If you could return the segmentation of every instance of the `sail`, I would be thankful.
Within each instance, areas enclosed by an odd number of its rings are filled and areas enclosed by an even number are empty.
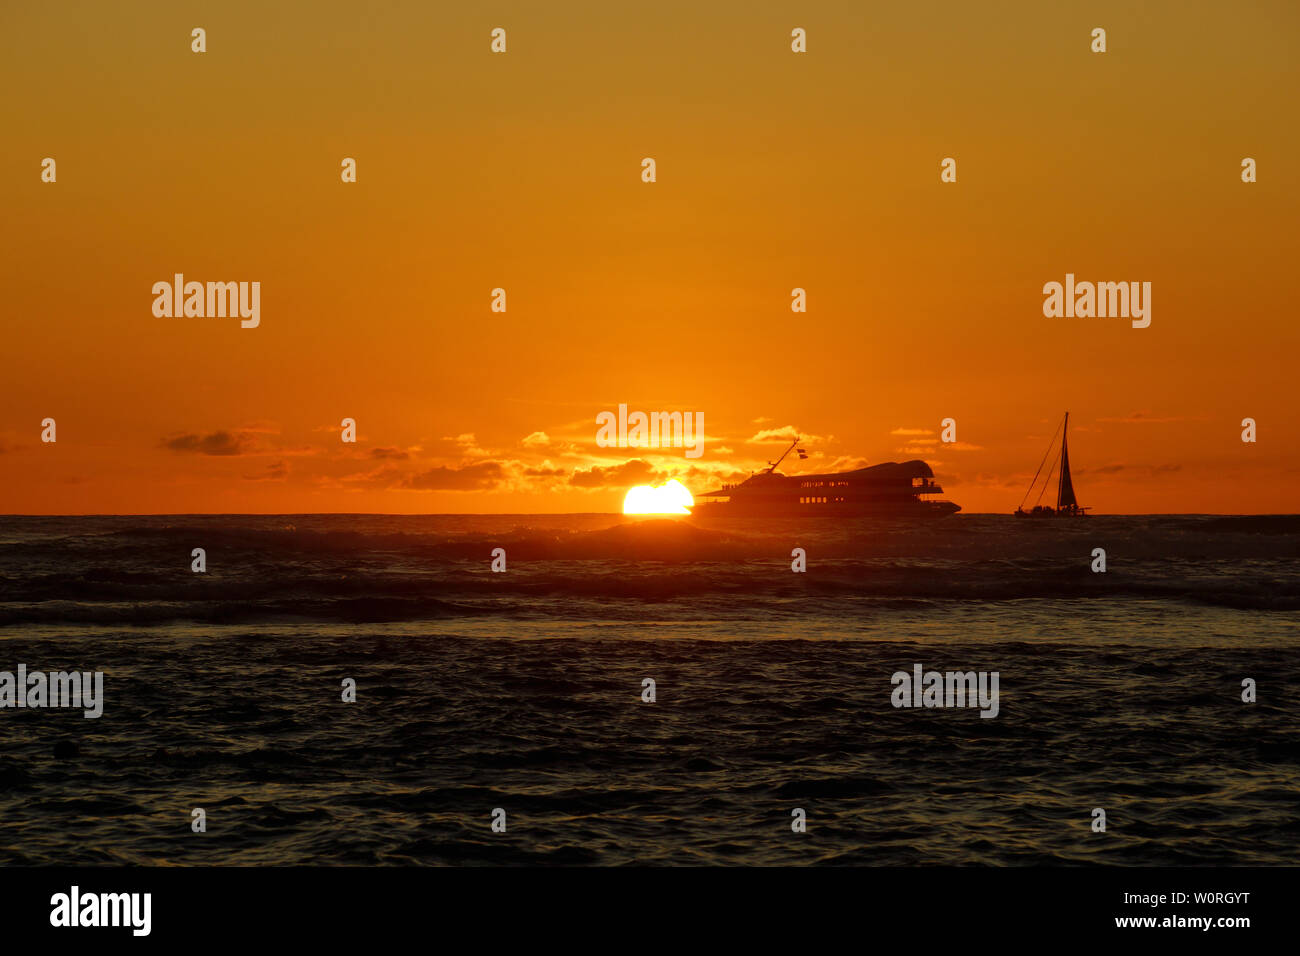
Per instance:
[[[1069,466],[1067,442],[1068,422],[1068,413],[1066,413],[1065,422],[1066,426],[1062,436],[1061,465],[1060,481],[1058,491],[1057,510],[1074,508],[1078,506],[1072,483]]]

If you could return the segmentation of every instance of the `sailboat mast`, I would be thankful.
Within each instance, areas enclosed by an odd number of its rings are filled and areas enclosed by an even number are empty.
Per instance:
[[[1064,418],[1062,433],[1061,468],[1058,483],[1058,494],[1056,507],[1059,512],[1065,495],[1066,484],[1070,481],[1069,473],[1067,440],[1068,436],[1068,410]]]

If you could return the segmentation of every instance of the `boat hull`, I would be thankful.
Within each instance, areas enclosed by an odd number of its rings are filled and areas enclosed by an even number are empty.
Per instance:
[[[934,480],[932,469],[920,459],[901,463],[889,462],[848,471],[787,476],[775,472],[776,465],[738,484],[724,486],[720,490],[699,494],[692,513],[705,516],[793,518],[814,517],[846,518],[865,517],[923,519],[944,517],[960,510],[958,505],[936,497],[944,491]]]
[[[840,518],[865,517],[923,519],[941,518],[959,512],[960,505],[946,501],[893,503],[867,502],[786,503],[745,501],[727,502],[706,502],[698,502],[691,510],[694,515],[705,517],[755,517],[788,518],[817,517]]]

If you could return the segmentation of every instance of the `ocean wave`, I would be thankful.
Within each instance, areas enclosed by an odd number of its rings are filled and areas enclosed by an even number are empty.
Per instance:
[[[922,525],[877,522],[749,523],[737,528],[706,527],[687,521],[598,519],[446,519],[305,515],[298,518],[126,519],[0,519],[0,626],[65,623],[145,626],[188,621],[212,624],[308,621],[370,623],[468,618],[484,616],[603,619],[637,616],[639,606],[676,605],[702,615],[772,617],[807,612],[812,601],[820,613],[844,616],[916,604],[1051,599],[1166,602],[1258,611],[1300,611],[1300,535],[1271,531],[1278,519],[1156,518],[1101,519],[1051,526],[992,517],[956,518]],[[1107,573],[1091,573],[1092,550],[1099,545],[1108,551]],[[506,550],[507,573],[491,573],[489,563],[495,548]],[[206,549],[207,573],[190,572],[193,547]],[[791,573],[793,549],[806,552],[807,572]]]

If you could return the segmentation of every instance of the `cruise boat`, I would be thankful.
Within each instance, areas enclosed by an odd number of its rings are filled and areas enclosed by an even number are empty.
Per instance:
[[[1038,486],[1038,480],[1048,456],[1055,447],[1055,433],[1025,496],[1014,514],[1018,517],[1085,517],[1088,509],[1079,506],[1071,477],[1067,442],[1068,422],[1068,410],[1057,430],[1061,435],[1060,449],[1039,491],[1033,510],[1025,511],[1024,506],[1033,490]],[[1039,504],[1058,466],[1060,470],[1057,484],[1056,503],[1055,507]]]
[[[797,437],[781,456],[766,469],[737,484],[724,485],[721,489],[697,495],[693,513],[700,516],[777,517],[817,516],[850,517],[867,516],[917,518],[938,517],[958,512],[961,506],[937,497],[944,491],[935,481],[931,468],[923,461],[889,462],[854,470],[833,473],[786,475],[777,472],[777,467],[799,445]],[[798,449],[799,459],[807,458],[802,448]]]

